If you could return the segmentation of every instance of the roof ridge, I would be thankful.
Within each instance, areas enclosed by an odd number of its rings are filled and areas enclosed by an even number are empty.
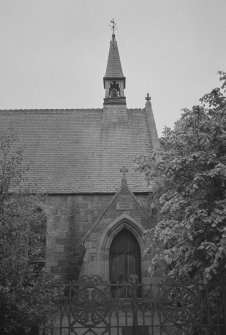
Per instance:
[[[103,111],[103,108],[29,108],[22,108],[18,109],[0,109],[0,112],[4,112],[19,111],[27,112],[42,111]]]
[[[46,111],[103,111],[103,108],[55,108],[57,109],[51,108],[24,108],[20,108],[18,109],[0,109],[0,112],[7,112],[20,111],[25,112]],[[127,111],[143,111],[143,108],[138,107],[136,108],[127,108]]]

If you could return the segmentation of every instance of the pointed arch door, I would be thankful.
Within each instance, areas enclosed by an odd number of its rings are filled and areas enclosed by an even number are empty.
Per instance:
[[[109,278],[111,283],[122,282],[130,282],[132,275],[137,275],[138,282],[141,282],[141,256],[140,247],[136,239],[132,233],[127,229],[122,229],[114,238],[112,242],[110,247],[109,260]]]

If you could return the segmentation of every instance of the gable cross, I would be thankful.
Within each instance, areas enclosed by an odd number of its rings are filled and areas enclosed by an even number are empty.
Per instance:
[[[122,183],[126,183],[127,184],[126,174],[128,171],[127,167],[126,169],[125,166],[123,166],[120,170],[121,173],[123,174],[122,179]]]
[[[148,101],[152,100],[151,99],[151,96],[150,98],[149,93],[146,94],[148,95],[144,98]]]

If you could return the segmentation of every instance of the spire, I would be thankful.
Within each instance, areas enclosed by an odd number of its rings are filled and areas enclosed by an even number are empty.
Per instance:
[[[123,74],[118,48],[116,39],[115,38],[116,23],[115,22],[113,18],[110,22],[110,28],[113,30],[112,39],[110,43],[110,47],[109,52],[107,66],[105,77],[124,77]]]
[[[116,77],[116,78],[120,77],[124,77],[123,74],[120,58],[118,49],[117,42],[115,38],[115,36],[113,33],[112,38],[112,39],[110,43],[110,48],[109,52],[107,65],[105,77]]]
[[[105,105],[120,104],[126,104],[125,97],[124,98],[125,81],[126,79],[123,74],[120,58],[117,43],[115,36],[116,25],[113,18],[111,21],[111,28],[113,32],[112,36],[112,40],[110,42],[110,46],[107,64],[106,72],[104,78],[103,77],[105,92],[105,96],[104,103]]]

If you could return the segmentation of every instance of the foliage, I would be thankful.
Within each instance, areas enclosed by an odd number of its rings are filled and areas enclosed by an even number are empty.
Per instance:
[[[56,280],[41,270],[41,262],[43,259],[46,225],[46,219],[44,213],[40,208],[39,204],[43,200],[42,195],[34,194],[30,187],[26,182],[26,172],[30,171],[23,163],[23,150],[18,146],[18,142],[12,130],[10,132],[1,134],[0,141],[0,334],[17,334],[19,329],[24,334],[28,333],[36,323],[43,320],[47,311],[58,297],[61,291]]]
[[[153,267],[162,262],[166,263],[170,275],[194,278],[201,278],[206,282],[220,277],[226,266],[226,99],[225,95],[226,83],[226,73],[219,72],[222,86],[213,90],[200,99],[200,105],[193,106],[191,110],[184,109],[181,117],[175,124],[174,129],[166,128],[161,139],[161,153],[153,153],[148,157],[140,157],[137,161],[140,170],[145,173],[147,179],[153,186],[154,201],[158,212],[158,224],[145,233],[151,237],[152,244],[147,252],[154,252]]]

